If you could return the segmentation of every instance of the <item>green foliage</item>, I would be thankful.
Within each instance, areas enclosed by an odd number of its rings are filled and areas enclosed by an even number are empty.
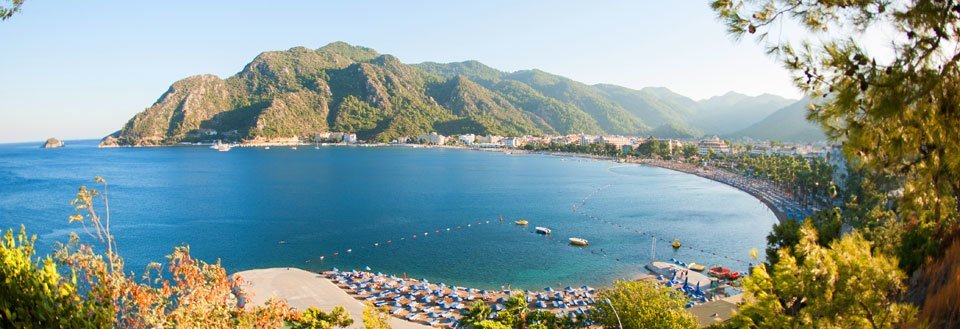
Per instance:
[[[0,6],[0,21],[7,20],[20,10],[24,0],[4,0]]]
[[[467,314],[464,315],[461,320],[461,324],[465,327],[470,327],[483,321],[487,320],[487,317],[492,313],[492,309],[483,301],[475,301],[471,306]]]
[[[390,316],[385,308],[378,308],[368,303],[365,307],[362,315],[362,319],[365,329],[391,329],[389,322]]]
[[[61,276],[53,259],[48,256],[41,261],[34,259],[34,247],[35,237],[28,237],[23,226],[15,237],[12,230],[7,230],[0,245],[0,327],[11,328],[85,328],[108,327],[113,323],[113,305],[105,305],[87,299],[79,292],[75,277],[65,278]]]
[[[606,328],[619,328],[619,323],[622,323],[623,328],[635,329],[646,328],[698,328],[699,324],[692,314],[684,310],[685,297],[676,290],[658,286],[650,281],[617,281],[612,287],[601,290],[593,317],[594,321]],[[606,303],[604,299],[609,299],[611,303]],[[616,321],[618,315],[620,322]]]
[[[896,258],[872,253],[870,243],[857,233],[852,233],[830,243],[828,248],[818,242],[816,230],[809,221],[801,229],[800,240],[793,251],[780,249],[778,261],[769,269],[763,264],[753,269],[750,277],[744,279],[743,285],[748,295],[739,312],[731,321],[732,327],[745,328],[796,328],[803,327],[826,328],[894,328],[911,323],[917,312],[916,308],[898,301],[905,288],[903,281],[905,276],[898,268]]]
[[[502,323],[497,321],[489,320],[484,320],[473,324],[472,328],[477,329],[512,329],[511,326]]]
[[[348,312],[341,306],[336,306],[331,312],[327,313],[316,307],[311,307],[303,311],[300,315],[300,320],[290,322],[291,327],[295,329],[330,329],[335,327],[344,328],[353,324],[353,320]],[[364,319],[366,324],[366,316]]]

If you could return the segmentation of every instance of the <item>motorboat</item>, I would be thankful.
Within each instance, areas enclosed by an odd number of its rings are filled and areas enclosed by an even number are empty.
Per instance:
[[[589,241],[583,238],[571,237],[569,240],[571,245],[580,246],[587,246],[589,245]]]
[[[528,221],[523,219],[520,219],[513,222],[517,225],[528,225]]]
[[[704,271],[706,269],[704,265],[702,265],[694,263],[690,263],[687,267],[690,269],[695,271],[700,272]]]
[[[552,232],[549,228],[543,227],[535,227],[536,233],[541,234],[548,235],[552,233]]]
[[[679,240],[674,240],[672,244],[672,247],[676,249],[681,247],[681,242],[680,244]]]

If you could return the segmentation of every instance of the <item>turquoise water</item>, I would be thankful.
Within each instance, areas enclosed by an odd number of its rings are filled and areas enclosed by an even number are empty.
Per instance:
[[[652,167],[548,156],[440,149],[334,147],[289,149],[234,148],[231,152],[219,152],[203,147],[97,149],[89,142],[69,142],[66,148],[46,150],[33,143],[0,145],[0,228],[15,228],[24,223],[30,233],[37,234],[42,253],[81,227],[66,222],[73,209],[68,205],[79,185],[90,185],[97,174],[109,180],[113,229],[129,270],[139,271],[150,261],[162,261],[175,245],[188,244],[195,256],[212,262],[218,258],[230,272],[254,268],[292,266],[314,270],[330,268],[365,268],[481,288],[499,288],[503,283],[522,288],[589,284],[598,285],[640,274],[652,251],[651,235],[660,236],[655,250],[658,260],[674,257],[690,262],[725,265],[745,271],[750,248],[762,249],[775,217],[762,203],[737,189],[695,176]],[[567,238],[577,236],[591,241],[587,249],[567,245]],[[553,229],[552,237],[533,234],[535,225]],[[511,222],[519,217],[530,221],[530,227],[518,227]],[[676,251],[668,246],[675,237],[685,246]],[[737,263],[723,256],[745,260]]]

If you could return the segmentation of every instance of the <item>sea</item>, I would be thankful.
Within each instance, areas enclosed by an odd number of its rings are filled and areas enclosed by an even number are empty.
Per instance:
[[[761,201],[738,189],[700,177],[661,168],[568,156],[394,146],[374,147],[314,146],[260,148],[243,146],[222,153],[205,146],[98,149],[96,141],[67,141],[65,148],[40,149],[40,143],[0,144],[0,228],[18,230],[22,224],[29,234],[36,234],[38,255],[48,254],[74,231],[86,242],[93,242],[78,223],[68,223],[68,217],[76,212],[70,204],[80,185],[106,191],[112,230],[128,272],[142,273],[149,262],[164,262],[175,246],[189,246],[193,257],[212,263],[219,261],[229,272],[272,267],[296,267],[314,271],[336,268],[374,271],[484,289],[505,287],[528,289],[585,285],[602,286],[648,273],[643,266],[653,259],[725,266],[740,272],[761,261],[766,238],[777,218]],[[571,236],[589,240],[589,247],[570,246]],[[536,234],[535,227],[550,228],[550,235]],[[95,175],[107,180],[106,188],[94,181]],[[760,250],[758,260],[750,256],[753,248]],[[514,224],[519,218],[529,221],[527,226]],[[680,249],[670,246],[675,239],[681,243]],[[102,202],[97,212],[106,214]]]

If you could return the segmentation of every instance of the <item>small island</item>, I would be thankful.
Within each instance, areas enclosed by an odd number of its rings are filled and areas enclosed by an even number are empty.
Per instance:
[[[55,138],[50,138],[46,140],[46,141],[42,146],[42,148],[59,148],[64,146],[64,144],[62,141]]]

